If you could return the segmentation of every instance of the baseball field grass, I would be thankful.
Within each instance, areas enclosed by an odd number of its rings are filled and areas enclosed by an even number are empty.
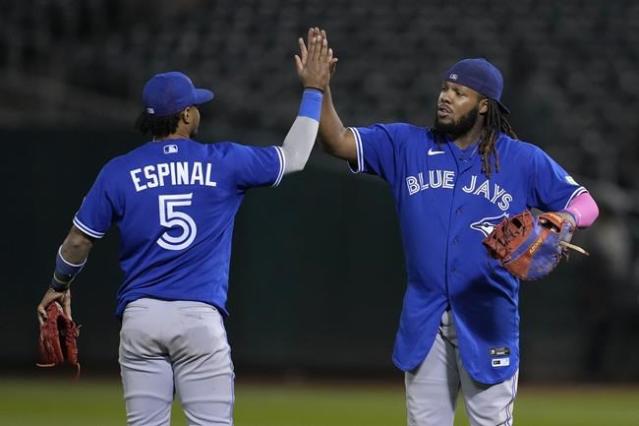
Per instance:
[[[239,381],[236,386],[235,425],[240,426],[380,426],[406,425],[402,384],[395,383],[370,385],[344,384],[280,384]],[[87,426],[125,425],[125,417],[119,381],[115,380],[90,381],[84,379],[77,383],[47,380],[3,378],[0,384],[0,425],[7,426]],[[515,424],[526,426],[603,426],[607,425],[626,426],[639,425],[639,387],[550,386],[542,387],[522,384],[515,409]],[[173,425],[187,425],[177,403],[173,408]],[[459,404],[456,425],[467,425],[462,404]]]

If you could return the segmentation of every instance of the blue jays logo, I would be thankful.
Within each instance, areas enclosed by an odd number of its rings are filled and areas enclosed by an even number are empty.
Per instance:
[[[508,217],[509,215],[508,213],[504,213],[498,216],[496,216],[483,218],[478,221],[471,223],[470,227],[475,230],[481,232],[486,238],[494,229],[503,219]]]

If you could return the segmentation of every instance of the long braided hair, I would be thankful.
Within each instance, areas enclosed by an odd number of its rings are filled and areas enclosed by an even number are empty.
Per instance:
[[[484,126],[482,130],[481,139],[478,149],[482,159],[482,171],[489,179],[492,172],[490,157],[493,157],[495,161],[495,171],[499,171],[499,160],[495,146],[501,131],[511,138],[517,139],[517,136],[506,116],[506,113],[501,109],[496,101],[492,99],[488,99],[488,109],[484,117]]]

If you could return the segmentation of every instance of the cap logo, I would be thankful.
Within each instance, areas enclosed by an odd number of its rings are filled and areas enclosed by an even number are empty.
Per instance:
[[[458,80],[458,74],[454,73],[452,73],[449,75],[449,79],[454,81]]]
[[[154,114],[155,112],[153,108],[148,107],[147,109],[146,107],[146,112],[149,114]]]

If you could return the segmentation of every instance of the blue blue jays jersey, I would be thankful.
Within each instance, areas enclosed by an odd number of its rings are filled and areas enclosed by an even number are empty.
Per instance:
[[[572,198],[585,191],[555,162],[538,147],[501,135],[496,144],[500,168],[488,180],[481,170],[482,165],[477,143],[463,151],[450,141],[437,142],[430,130],[406,124],[389,124],[352,129],[357,144],[357,162],[355,171],[378,175],[389,183],[396,203],[405,255],[408,281],[393,356],[394,363],[402,370],[409,371],[419,366],[432,346],[444,309],[451,309],[457,330],[462,363],[473,379],[486,384],[498,383],[512,376],[519,365],[519,322],[518,303],[519,281],[488,255],[482,241],[503,218],[519,213],[528,208],[537,208],[544,211],[556,211],[565,208]]]
[[[118,291],[116,314],[121,316],[128,302],[144,297],[171,300],[199,301],[213,305],[226,315],[226,306],[233,225],[235,216],[247,189],[256,186],[277,185],[283,176],[284,158],[280,147],[253,147],[227,142],[212,144],[203,144],[187,139],[172,139],[148,143],[122,156],[114,158],[103,167],[73,220],[74,225],[91,237],[101,238],[114,222],[119,227],[121,235],[120,262],[124,275],[124,282]]]

